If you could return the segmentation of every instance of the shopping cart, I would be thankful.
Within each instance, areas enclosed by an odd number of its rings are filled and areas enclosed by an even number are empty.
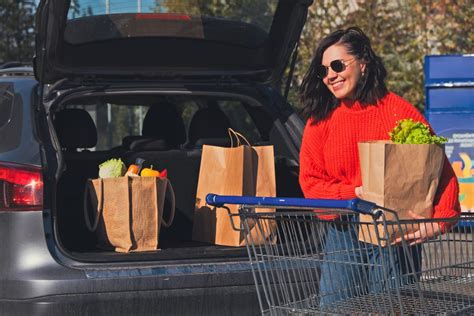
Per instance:
[[[457,219],[399,220],[395,213],[369,202],[357,199],[349,200],[325,200],[289,198],[243,197],[208,194],[206,201],[210,205],[221,207],[231,204],[240,205],[239,214],[229,214],[240,217],[240,227],[233,227],[244,232],[251,265],[262,313],[266,315],[359,314],[391,315],[436,314],[474,314],[474,241],[471,227],[456,227]],[[404,232],[433,227],[437,223],[444,223],[451,227],[449,231],[421,244],[411,246],[405,237],[395,243],[394,238]],[[461,221],[474,223],[474,214],[463,214]],[[276,212],[258,213],[259,208],[274,208]],[[370,220],[360,221],[360,214],[370,214]],[[360,232],[373,233],[373,236],[365,236]]]

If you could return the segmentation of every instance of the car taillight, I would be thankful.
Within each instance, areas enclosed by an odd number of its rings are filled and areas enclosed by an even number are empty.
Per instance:
[[[26,211],[41,210],[43,207],[43,186],[42,171],[40,167],[0,162],[0,211]]]

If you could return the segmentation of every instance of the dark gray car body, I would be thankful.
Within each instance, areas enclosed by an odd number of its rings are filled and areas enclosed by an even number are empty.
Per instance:
[[[0,212],[0,237],[2,241],[0,264],[0,315],[7,315],[209,315],[251,315],[260,313],[259,306],[249,262],[244,252],[225,258],[171,260],[159,262],[140,261],[117,263],[97,263],[77,262],[57,246],[51,219],[52,214],[47,185],[45,185],[45,207],[42,211],[22,212]],[[50,143],[45,110],[38,97],[38,83],[30,76],[2,76],[0,84],[9,84],[15,96],[11,120],[2,129],[2,134],[21,134],[16,143],[0,145],[0,161],[43,166],[46,184],[48,177],[54,177],[58,162],[47,155]],[[278,94],[270,88],[253,86],[237,88],[242,95],[245,91],[255,97],[268,98],[265,103],[270,104],[281,113],[286,113],[287,128],[295,132],[295,141],[300,137],[302,126],[296,115]],[[236,92],[236,88],[221,88],[225,90]]]
[[[7,91],[3,97],[14,97],[11,106],[1,114],[10,116],[0,128],[0,162],[40,167],[43,173],[44,189],[44,206],[42,210],[24,212],[0,211],[0,315],[255,315],[260,314],[259,302],[245,248],[236,251],[223,249],[221,253],[203,247],[198,250],[203,254],[214,252],[209,256],[192,253],[171,253],[170,259],[151,260],[146,256],[136,255],[133,260],[106,260],[78,260],[60,246],[55,226],[55,184],[64,164],[59,153],[51,120],[50,106],[68,94],[120,91],[132,91],[137,94],[152,90],[162,93],[186,94],[203,93],[238,97],[259,103],[278,118],[276,128],[284,137],[280,140],[287,151],[285,155],[297,163],[303,125],[302,121],[282,96],[276,87],[301,31],[310,1],[297,0],[298,6],[287,0],[281,1],[283,10],[291,7],[296,22],[280,13],[280,18],[295,29],[288,30],[276,28],[284,37],[284,42],[277,45],[279,55],[266,63],[263,70],[258,67],[226,73],[225,69],[218,72],[203,68],[197,74],[178,67],[177,71],[157,67],[151,68],[143,76],[143,68],[138,68],[129,73],[119,72],[114,78],[114,69],[90,68],[82,69],[73,63],[63,67],[56,58],[57,43],[48,36],[55,32],[55,23],[63,23],[54,15],[64,9],[60,0],[41,1],[38,17],[36,57],[34,63],[35,78],[30,68],[0,70],[0,91]],[[90,76],[84,72],[99,71]],[[55,5],[62,9],[56,12]]]

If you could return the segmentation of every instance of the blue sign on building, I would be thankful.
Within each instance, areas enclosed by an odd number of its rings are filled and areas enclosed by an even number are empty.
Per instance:
[[[425,75],[425,88],[426,102],[425,115],[436,133],[449,139],[448,143],[445,145],[446,153],[458,178],[460,189],[460,202],[463,211],[474,211],[474,83],[474,55],[434,55],[425,57],[424,71]]]

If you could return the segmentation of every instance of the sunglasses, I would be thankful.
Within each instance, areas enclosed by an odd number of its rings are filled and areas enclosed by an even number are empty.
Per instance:
[[[319,65],[316,69],[316,74],[318,78],[323,79],[328,75],[329,68],[330,67],[334,72],[339,73],[344,71],[347,67],[349,65],[354,61],[355,61],[355,57],[351,59],[345,61],[343,60],[335,60],[331,61],[329,67],[326,66],[322,65]]]

